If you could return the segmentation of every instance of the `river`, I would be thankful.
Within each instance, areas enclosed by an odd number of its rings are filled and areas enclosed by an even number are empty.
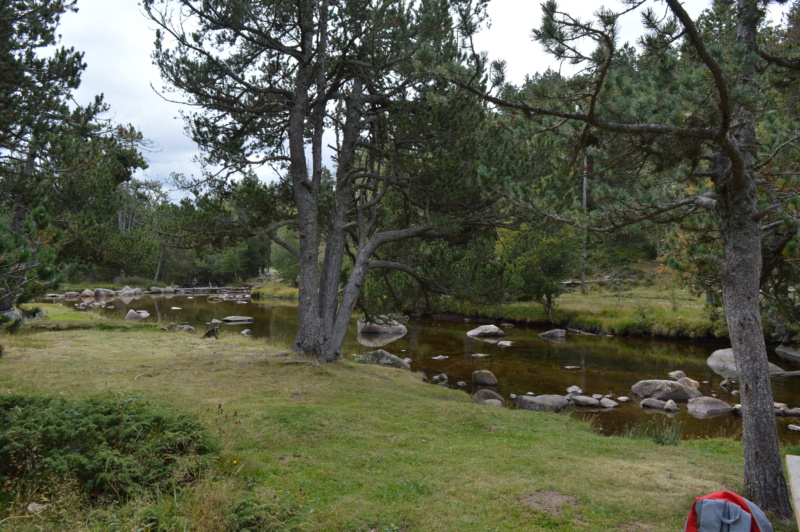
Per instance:
[[[736,404],[739,398],[719,385],[723,379],[706,365],[706,359],[712,352],[726,346],[692,342],[568,335],[565,342],[557,343],[539,338],[542,329],[522,327],[503,327],[511,347],[499,347],[495,342],[468,338],[466,332],[477,326],[478,322],[436,320],[412,320],[407,323],[408,334],[382,348],[402,358],[411,358],[411,370],[424,373],[428,379],[442,373],[448,375],[448,386],[472,393],[471,375],[474,370],[488,369],[497,376],[499,383],[496,391],[508,399],[510,394],[565,394],[568,387],[576,385],[587,395],[629,396],[634,400],[611,410],[572,409],[573,415],[592,419],[594,426],[605,434],[619,434],[654,416],[663,416],[671,423],[679,423],[684,438],[700,438],[718,436],[741,437],[741,420],[732,414],[707,419],[697,419],[688,413],[684,403],[677,414],[671,415],[641,409],[630,391],[632,384],[645,379],[669,379],[668,372],[682,369],[688,376],[700,382],[703,395],[714,395],[731,404]],[[253,323],[222,326],[221,330],[237,333],[246,328],[251,330],[254,341],[266,338],[283,345],[291,345],[296,329],[297,305],[274,301],[240,303],[229,301],[211,302],[207,296],[144,296],[130,300],[115,299],[108,303],[114,307],[99,310],[104,314],[121,317],[130,309],[147,311],[152,315],[147,321],[189,323],[201,334],[211,320],[233,315],[253,317]],[[800,406],[800,388],[797,377],[773,380],[775,400],[793,407]],[[343,349],[345,358],[375,349],[359,344],[354,320]],[[788,425],[799,421],[793,418],[777,418],[779,434],[783,443],[800,443],[800,434],[789,430]],[[800,370],[800,362],[781,358],[771,352],[770,361],[787,370]],[[467,386],[458,386],[459,381],[467,382]]]

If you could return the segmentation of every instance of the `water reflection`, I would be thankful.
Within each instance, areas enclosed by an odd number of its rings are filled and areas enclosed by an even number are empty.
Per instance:
[[[687,342],[628,339],[569,335],[564,343],[555,343],[537,337],[543,331],[518,327],[507,329],[505,339],[512,342],[510,347],[497,346],[497,339],[490,341],[467,337],[465,333],[475,327],[474,323],[422,320],[409,323],[407,335],[382,344],[383,348],[401,358],[410,358],[412,370],[422,372],[429,378],[442,373],[446,374],[452,387],[459,381],[471,382],[472,371],[488,368],[500,381],[495,390],[507,398],[512,394],[565,394],[568,386],[577,385],[588,395],[631,396],[630,387],[641,379],[667,379],[669,372],[680,369],[700,383],[703,395],[714,395],[731,404],[738,404],[738,398],[719,385],[723,379],[707,366],[706,359],[719,345]],[[149,311],[152,320],[190,324],[202,335],[211,319],[221,320],[227,316],[248,316],[254,318],[252,323],[220,324],[220,331],[240,332],[247,327],[255,338],[266,338],[290,346],[296,330],[296,305],[275,302],[242,304],[235,301],[210,302],[203,296],[142,296],[138,298],[114,299],[114,309],[96,309],[116,317],[123,316],[131,309]],[[575,415],[593,417],[595,425],[606,434],[620,433],[651,416],[666,414],[644,410],[634,401],[611,410],[575,410]],[[673,419],[681,423],[686,438],[722,435],[738,436],[741,432],[740,420],[732,415],[699,420],[687,414],[685,404]],[[775,400],[800,407],[800,388],[796,377],[773,380]],[[345,358],[377,348],[359,343],[354,319],[343,349]],[[784,442],[799,442],[800,436],[787,430],[788,424],[798,420],[778,417],[780,436]],[[773,362],[787,370],[800,370],[800,361],[779,358],[773,354]],[[471,393],[477,391],[469,384],[461,389]]]

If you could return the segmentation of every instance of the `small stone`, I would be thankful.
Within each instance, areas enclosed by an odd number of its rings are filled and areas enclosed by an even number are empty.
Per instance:
[[[646,408],[659,410],[663,410],[667,402],[652,398],[646,398],[641,401],[639,405],[643,408]]]
[[[241,334],[248,337],[252,335],[252,333],[250,329],[246,329],[242,330],[240,334]]]
[[[617,398],[617,401],[621,403],[629,402],[631,400],[629,397],[625,396],[621,396]]]
[[[580,370],[581,368],[581,366],[564,366],[563,369],[566,370]]]
[[[456,386],[463,387],[467,386],[467,383],[464,381],[458,381]]]
[[[509,398],[513,400],[516,399],[517,395],[515,394],[509,394]]]
[[[30,503],[27,507],[27,512],[37,514],[45,510],[48,506],[49,505],[45,505],[36,503]]]
[[[570,402],[576,406],[585,407],[598,407],[600,404],[598,400],[590,397],[578,395],[570,398]]]
[[[505,340],[497,343],[498,347],[504,348],[509,347],[511,347],[512,343],[511,341],[505,341]]]
[[[573,385],[566,389],[567,393],[574,394],[581,394],[582,392],[581,388]]]
[[[800,426],[792,424],[788,425],[788,430],[800,432]]]
[[[602,394],[593,394],[592,397],[593,398],[598,400],[604,397],[603,396]]]
[[[448,357],[450,356],[440,355],[438,356],[432,357],[433,360],[442,360],[450,358]]]
[[[434,376],[432,380],[436,382],[441,382],[445,383],[448,381],[448,377],[446,374],[442,373],[441,374]]]
[[[669,373],[668,376],[676,380],[678,380],[686,376],[685,372],[681,370],[677,370]]]
[[[533,394],[535,393],[528,391],[530,392],[526,392],[526,395],[531,396],[535,395]]]
[[[741,393],[737,390],[735,390],[730,393],[735,396],[739,396],[740,394]]]
[[[472,353],[472,357],[481,358],[489,356],[490,355],[479,353],[474,353],[473,355]]]
[[[600,406],[607,409],[614,408],[618,406],[618,403],[612,400],[607,398],[604,398],[600,400]]]
[[[668,400],[665,404],[663,409],[667,412],[675,412],[679,411],[679,409],[676,403],[672,400]]]

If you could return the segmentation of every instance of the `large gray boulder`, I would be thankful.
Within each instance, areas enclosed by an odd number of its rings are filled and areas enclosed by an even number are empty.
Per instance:
[[[389,353],[385,350],[379,349],[380,350],[371,351],[362,355],[354,355],[356,361],[360,362],[404,369],[410,369],[410,365],[398,357]]]
[[[489,400],[498,400],[501,404],[505,404],[505,399],[501,395],[494,391],[487,389],[482,389],[472,395],[476,400],[483,403]]]
[[[782,344],[775,348],[775,352],[779,355],[783,357],[798,360],[800,360],[800,350],[797,346],[791,345]]]
[[[94,298],[95,296],[94,291],[90,289],[85,289],[80,293],[80,297],[88,299],[89,298]]]
[[[406,326],[394,320],[385,319],[383,323],[376,323],[366,322],[361,318],[357,323],[357,331],[359,335],[404,335],[408,332]]]
[[[546,395],[534,396],[522,395],[516,397],[516,405],[521,409],[542,412],[561,412],[570,405],[565,397],[558,395]]]
[[[472,337],[478,338],[489,337],[502,337],[506,335],[501,329],[494,325],[484,325],[467,332],[467,336]]]
[[[472,380],[473,384],[477,385],[490,386],[496,386],[498,383],[496,376],[492,372],[488,370],[475,370],[472,375]]]
[[[738,378],[738,371],[734,357],[733,350],[729,348],[715,351],[707,358],[707,365],[716,373],[727,378]],[[769,363],[769,369],[770,373],[779,373],[785,371],[775,364]]]
[[[688,402],[688,412],[694,416],[703,418],[712,417],[729,413],[733,411],[733,407],[722,400],[711,397],[699,397],[693,399]]]
[[[677,382],[668,380],[644,380],[638,382],[632,386],[631,390],[634,395],[645,398],[652,398],[664,401],[673,400],[677,402],[686,402],[689,400],[702,395],[699,391],[689,386],[686,386]]]

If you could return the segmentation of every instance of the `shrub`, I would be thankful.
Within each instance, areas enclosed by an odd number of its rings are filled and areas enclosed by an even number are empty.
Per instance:
[[[644,422],[635,425],[627,431],[626,436],[630,438],[641,439],[649,439],[659,445],[676,445],[680,442],[682,435],[682,425],[678,422],[674,422],[667,418],[657,415],[652,418]]]
[[[81,490],[93,500],[127,499],[144,491],[168,492],[195,478],[204,461],[202,457],[214,451],[214,444],[198,422],[187,416],[173,413],[135,397],[104,394],[77,400],[19,395],[0,398],[0,483],[7,492],[18,486],[45,492],[55,488],[65,478],[73,479]]]

